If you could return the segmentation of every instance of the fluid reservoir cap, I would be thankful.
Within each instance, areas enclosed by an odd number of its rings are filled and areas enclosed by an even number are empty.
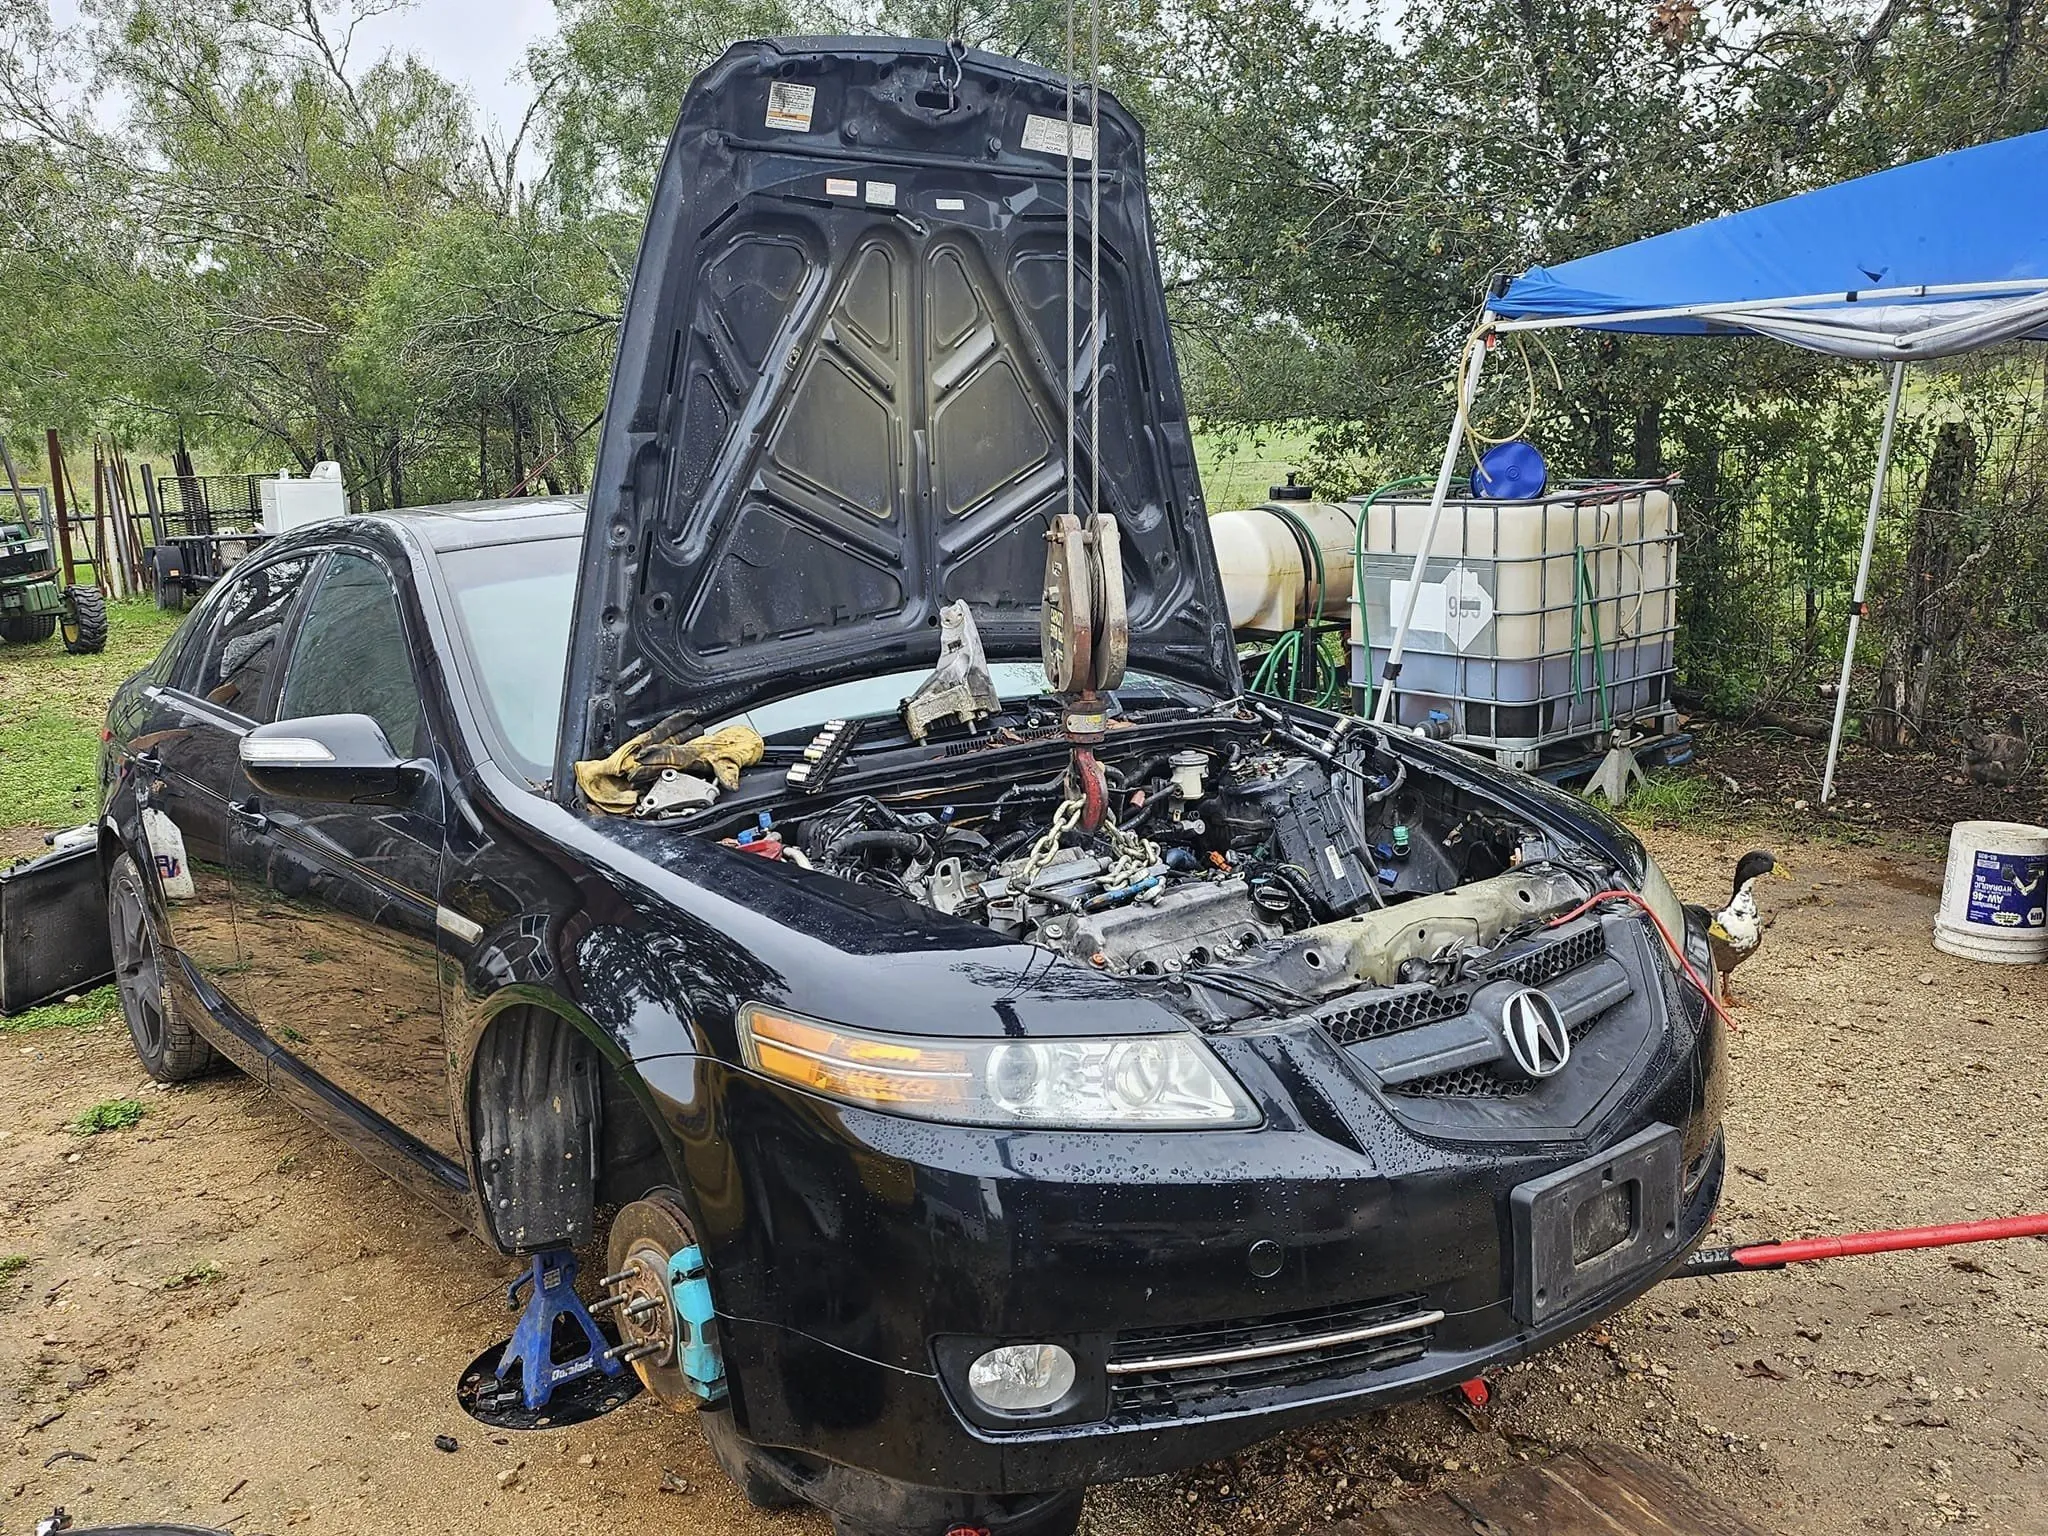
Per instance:
[[[1531,444],[1517,439],[1491,447],[1479,460],[1471,478],[1472,493],[1489,499],[1524,500],[1541,497],[1547,484],[1547,466],[1541,453]]]
[[[1295,475],[1290,472],[1284,485],[1269,486],[1269,501],[1308,501],[1313,499],[1313,487],[1298,484]]]

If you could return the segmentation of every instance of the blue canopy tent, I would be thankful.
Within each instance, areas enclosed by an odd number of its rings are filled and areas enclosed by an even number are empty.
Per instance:
[[[1663,335],[1761,335],[1836,356],[1889,362],[1890,386],[1855,586],[1821,799],[1830,797],[1906,361],[1947,356],[2014,339],[2048,339],[2048,131],[2041,131],[1904,165],[1549,268],[1533,268],[1491,296],[1460,358],[1456,415],[1436,483],[1430,515],[1386,664],[1376,718],[1384,719],[1488,346],[1501,333],[1564,327]]]

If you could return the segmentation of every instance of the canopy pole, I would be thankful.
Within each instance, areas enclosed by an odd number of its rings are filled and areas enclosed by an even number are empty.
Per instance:
[[[1388,717],[1403,658],[1406,638],[1415,613],[1426,567],[1440,523],[1461,442],[1477,390],[1487,350],[1486,342],[1469,340],[1459,359],[1460,377],[1455,414],[1437,476],[1423,536],[1414,559],[1402,611],[1391,638],[1388,657],[1380,679],[1373,720],[1383,723]],[[1483,313],[1473,337],[1482,337],[1491,326],[1492,316],[1490,309]],[[1390,509],[1390,515],[1397,518],[1399,509]],[[1370,648],[1365,662],[1370,670]]]
[[[1860,622],[1865,608],[1866,591],[1902,389],[1905,363],[1901,360],[1891,363],[1889,392],[1856,577],[1820,799],[1825,805],[1833,793],[1833,780],[1843,731]]]

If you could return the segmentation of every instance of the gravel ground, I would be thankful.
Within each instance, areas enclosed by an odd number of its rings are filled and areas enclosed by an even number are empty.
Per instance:
[[[244,1531],[464,1531],[522,1522],[679,1528],[714,1536],[820,1536],[820,1518],[752,1512],[719,1476],[690,1421],[644,1399],[591,1426],[545,1434],[494,1437],[454,1407],[454,1375],[510,1322],[499,1301],[510,1270],[235,1074],[165,1091],[146,1084],[116,1023],[0,1037],[0,1536],[14,1536],[59,1502],[84,1521],[164,1517]],[[1095,1536],[1311,1531],[1330,1518],[1417,1497],[1561,1447],[1602,1438],[1644,1448],[1778,1532],[1919,1532],[1962,1523],[1986,1531],[2048,1533],[2048,1243],[1851,1260],[1780,1274],[1673,1282],[1592,1332],[1500,1376],[1490,1413],[1469,1418],[1442,1399],[1303,1431],[1200,1471],[1097,1491],[1087,1521]],[[1777,843],[1791,876],[1762,893],[1775,921],[1761,953],[1739,974],[1729,1186],[1715,1242],[1960,1218],[2048,1207],[2048,1112],[2040,1063],[2048,1021],[2048,970],[1975,966],[1936,954],[1928,942],[1940,861],[1927,854]],[[1672,827],[1650,835],[1683,892],[1718,900],[1745,836]],[[136,1127],[81,1138],[66,1124],[96,1102],[131,1095],[149,1110]]]

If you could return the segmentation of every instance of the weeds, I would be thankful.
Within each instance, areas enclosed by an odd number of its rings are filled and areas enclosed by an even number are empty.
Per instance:
[[[103,1100],[71,1121],[70,1129],[77,1135],[88,1136],[110,1131],[132,1129],[149,1112],[147,1106],[132,1098]]]
[[[120,1004],[116,990],[110,983],[83,994],[74,1002],[68,1001],[43,1005],[0,1019],[0,1034],[56,1028],[82,1028],[98,1024],[119,1011]]]
[[[165,1281],[163,1287],[166,1291],[177,1291],[215,1283],[225,1277],[225,1271],[217,1264],[207,1261]]]
[[[8,1254],[0,1257],[0,1281],[11,1279],[25,1270],[31,1261],[27,1255],[19,1254]]]
[[[1681,770],[1661,770],[1650,774],[1634,788],[1622,810],[1624,818],[1633,823],[1655,826],[1666,826],[1699,820],[1711,812],[1713,797],[1710,783],[1701,776]]]

